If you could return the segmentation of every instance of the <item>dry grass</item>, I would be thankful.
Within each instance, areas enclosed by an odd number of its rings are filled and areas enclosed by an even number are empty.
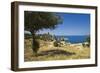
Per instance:
[[[37,57],[36,55],[35,57],[32,50],[32,41],[31,43],[32,39],[27,39],[26,41],[25,39],[25,44],[24,49],[25,47],[24,52],[24,60],[27,61],[39,61],[54,60],[62,60],[77,59],[85,59],[90,58],[90,48],[88,47],[84,47],[81,45],[74,44],[62,46],[63,47],[54,47],[52,43],[53,42],[45,42],[41,40],[39,40],[40,42],[40,47],[38,53]]]

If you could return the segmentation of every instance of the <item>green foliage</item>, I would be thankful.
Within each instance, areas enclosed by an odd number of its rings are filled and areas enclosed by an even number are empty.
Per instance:
[[[55,40],[54,45],[56,47],[58,47],[58,44]]]
[[[29,39],[33,37],[31,36],[33,35],[25,34],[24,33],[25,39]]]
[[[56,28],[56,26],[60,23],[62,23],[62,21],[61,17],[56,14],[57,13],[45,12],[30,12],[32,11],[28,12],[30,11],[25,11],[24,17],[25,15],[25,22],[24,20],[25,26],[25,30],[28,30],[33,33],[34,32],[41,30],[45,28],[46,29],[52,29]]]
[[[90,37],[89,35],[86,39],[86,42],[88,42],[87,46],[90,47]]]
[[[60,37],[62,38],[60,39],[61,41],[65,41],[64,37]]]
[[[86,39],[86,42],[90,43],[90,37],[89,35]]]
[[[55,47],[60,47],[60,42],[59,41],[55,41],[54,44]]]
[[[82,46],[85,47],[85,45],[86,44],[82,43]]]
[[[53,41],[54,39],[52,35],[48,32],[48,33],[43,34],[39,34],[38,33],[37,38],[45,41]]]
[[[85,41],[86,42],[82,43],[82,46],[85,47],[90,47],[90,36],[88,36]]]

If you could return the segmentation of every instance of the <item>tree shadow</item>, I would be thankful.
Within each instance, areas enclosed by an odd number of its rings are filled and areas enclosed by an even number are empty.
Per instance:
[[[62,50],[49,50],[47,51],[43,51],[37,54],[37,56],[49,56],[47,55],[51,56],[60,55],[64,55],[68,56],[75,55],[75,53]]]

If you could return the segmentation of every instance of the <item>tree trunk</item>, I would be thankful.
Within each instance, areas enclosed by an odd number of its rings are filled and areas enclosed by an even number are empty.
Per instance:
[[[32,46],[33,54],[36,55],[37,55],[37,53],[39,49],[39,42],[38,42],[34,33],[32,33]]]

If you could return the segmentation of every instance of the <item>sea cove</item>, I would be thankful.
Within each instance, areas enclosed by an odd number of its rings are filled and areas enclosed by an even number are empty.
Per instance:
[[[87,37],[89,36],[86,35],[74,35],[70,36],[55,36],[59,39],[62,37],[63,37],[66,42],[75,43],[81,43],[85,42]]]

